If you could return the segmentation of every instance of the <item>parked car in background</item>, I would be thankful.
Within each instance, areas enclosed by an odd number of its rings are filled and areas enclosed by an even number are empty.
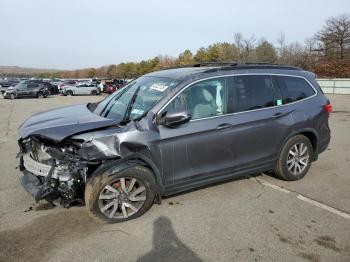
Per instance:
[[[58,85],[58,89],[61,90],[62,88],[63,87],[67,85],[71,86],[75,86],[78,82],[77,80],[63,80],[65,81],[61,81]]]
[[[82,81],[84,82],[79,82],[75,85],[66,85],[61,88],[61,93],[64,95],[70,96],[77,95],[99,95],[101,92],[100,88],[97,86],[96,82],[86,81]]]
[[[114,93],[117,89],[117,87],[113,85],[107,85],[106,89],[105,90],[106,93],[110,94]]]
[[[14,86],[20,82],[20,80],[16,79],[1,79],[0,82],[0,88],[7,88],[13,86]]]
[[[111,81],[107,81],[106,84],[105,92],[109,94],[111,94],[113,93],[117,90],[123,87],[124,86],[126,82],[124,80],[120,79],[115,79]]]
[[[45,98],[49,95],[49,91],[42,81],[38,80],[25,80],[27,81],[22,81],[18,84],[16,86],[10,87],[4,92],[4,98],[8,98],[12,99],[26,97],[30,97]]]
[[[61,82],[61,80],[59,79],[53,79],[47,82],[51,83],[50,84],[57,88],[58,93],[59,91],[59,85]]]
[[[54,85],[53,84],[49,82],[44,81],[42,82],[43,84],[48,90],[50,94],[58,94],[59,92],[58,86]]]

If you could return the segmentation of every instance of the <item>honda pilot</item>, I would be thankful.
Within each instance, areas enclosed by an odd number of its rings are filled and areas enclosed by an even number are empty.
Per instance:
[[[74,203],[84,203],[92,216],[106,222],[121,222],[141,216],[155,203],[160,203],[162,197],[214,183],[252,174],[269,171],[284,180],[293,181],[304,177],[319,154],[325,151],[330,141],[330,131],[328,120],[332,107],[315,80],[315,74],[293,67],[263,64],[232,64],[221,65],[197,65],[190,67],[164,70],[147,74],[138,78],[100,102],[68,106],[33,115],[20,126],[19,153],[22,186],[38,201],[44,199],[57,205],[68,206]]]

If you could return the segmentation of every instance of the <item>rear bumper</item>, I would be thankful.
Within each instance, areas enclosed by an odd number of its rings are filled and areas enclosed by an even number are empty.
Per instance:
[[[329,136],[325,138],[324,139],[319,141],[317,147],[317,153],[319,154],[323,152],[328,148],[330,141],[331,137]]]

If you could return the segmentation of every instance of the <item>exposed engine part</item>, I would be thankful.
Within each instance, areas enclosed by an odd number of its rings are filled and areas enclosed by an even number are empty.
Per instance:
[[[44,199],[57,205],[61,205],[65,207],[69,206],[72,202],[82,202],[84,189],[88,168],[88,163],[79,159],[75,154],[73,146],[69,145],[62,148],[50,146],[45,146],[38,141],[33,139],[28,139],[24,142],[19,141],[21,150],[20,157],[20,168],[25,171],[21,181],[22,185],[32,194],[37,202]]]

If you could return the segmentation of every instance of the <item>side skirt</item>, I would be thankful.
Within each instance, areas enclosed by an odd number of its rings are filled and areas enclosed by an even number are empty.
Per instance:
[[[275,165],[275,161],[270,161],[272,162],[262,164],[258,166],[237,170],[236,171],[231,169],[229,170],[222,171],[218,173],[200,176],[195,179],[186,179],[186,181],[182,181],[173,185],[165,186],[164,191],[161,196],[167,196],[191,190],[197,188],[220,182],[222,182],[249,175],[268,171],[274,169]]]

